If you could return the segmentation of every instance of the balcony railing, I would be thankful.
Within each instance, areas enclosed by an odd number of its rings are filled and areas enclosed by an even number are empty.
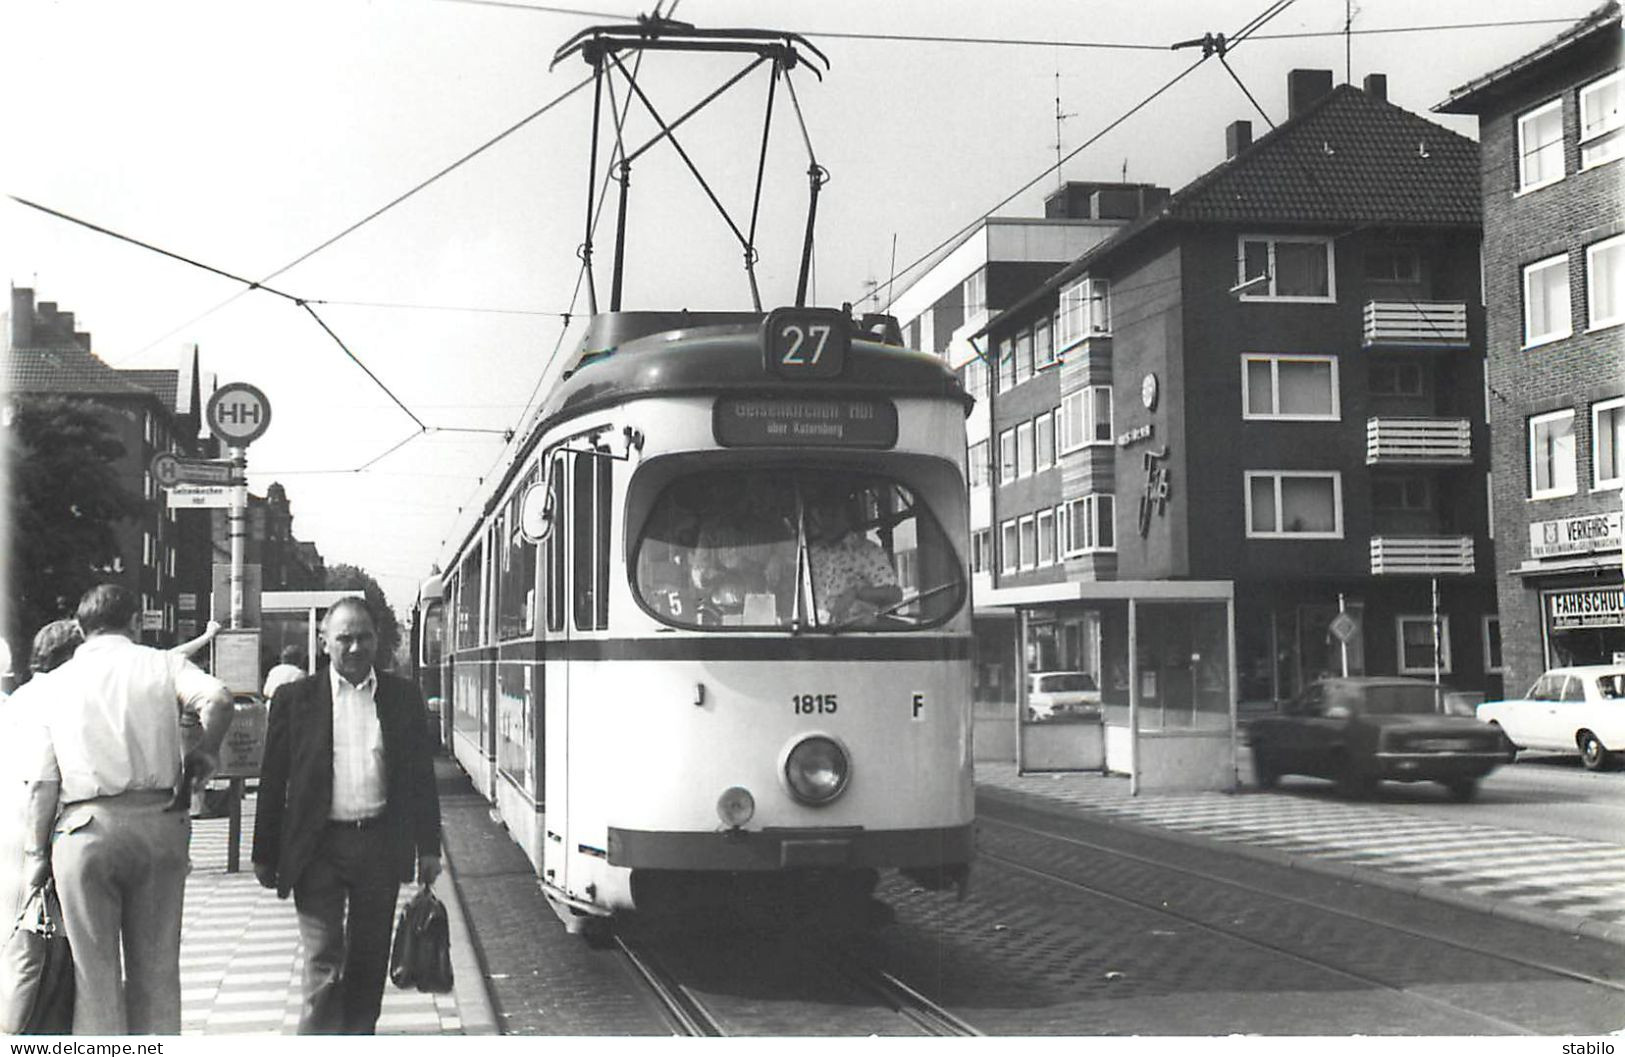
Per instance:
[[[1366,303],[1364,311],[1363,343],[1366,347],[1379,346],[1457,348],[1468,348],[1466,303],[1458,301],[1371,301]]]
[[[1367,420],[1367,442],[1366,463],[1455,464],[1470,462],[1472,458],[1471,427],[1468,419],[1374,417]]]
[[[1471,536],[1373,536],[1370,542],[1370,562],[1372,575],[1465,575],[1475,572],[1474,544]]]

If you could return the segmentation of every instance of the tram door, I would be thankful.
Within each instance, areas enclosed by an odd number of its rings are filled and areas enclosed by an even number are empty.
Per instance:
[[[568,891],[568,850],[573,846],[568,833],[569,777],[569,713],[570,709],[568,649],[568,580],[567,453],[556,452],[546,461],[551,530],[542,542],[539,556],[542,591],[537,620],[542,646],[536,705],[542,710],[539,719],[543,806],[543,839],[542,870],[544,882]]]

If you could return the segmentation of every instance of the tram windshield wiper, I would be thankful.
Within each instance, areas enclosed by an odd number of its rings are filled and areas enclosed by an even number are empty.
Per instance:
[[[876,611],[857,618],[850,617],[824,625],[826,629],[831,632],[843,630],[880,617],[889,616],[910,605],[959,585],[954,581],[948,581],[931,588],[905,596],[898,601]]]

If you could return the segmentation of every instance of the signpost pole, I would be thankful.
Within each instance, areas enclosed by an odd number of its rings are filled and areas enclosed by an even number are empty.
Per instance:
[[[244,606],[244,566],[245,562],[247,489],[245,469],[246,465],[246,453],[244,447],[234,446],[229,449],[233,463],[242,472],[240,482],[233,485],[228,518],[228,532],[230,544],[230,628],[235,630],[243,628]]]
[[[1348,643],[1346,636],[1339,636],[1341,651],[1341,675],[1345,677],[1349,676],[1349,666]],[[1340,615],[1346,612],[1344,593],[1339,592],[1338,599],[1338,610]]]

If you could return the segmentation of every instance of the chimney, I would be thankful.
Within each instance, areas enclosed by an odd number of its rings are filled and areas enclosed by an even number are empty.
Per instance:
[[[1233,158],[1252,144],[1252,130],[1250,121],[1244,120],[1237,120],[1228,125],[1225,130],[1226,158]]]
[[[13,286],[11,290],[10,325],[9,343],[12,348],[30,348],[33,343],[34,302],[34,289],[26,287],[21,288]]]
[[[1333,85],[1333,73],[1329,70],[1312,70],[1296,69],[1289,72],[1288,83],[1288,119],[1296,118],[1325,96],[1331,92]]]
[[[1363,88],[1367,95],[1375,99],[1385,101],[1387,100],[1387,80],[1384,74],[1369,73],[1363,78]]]

